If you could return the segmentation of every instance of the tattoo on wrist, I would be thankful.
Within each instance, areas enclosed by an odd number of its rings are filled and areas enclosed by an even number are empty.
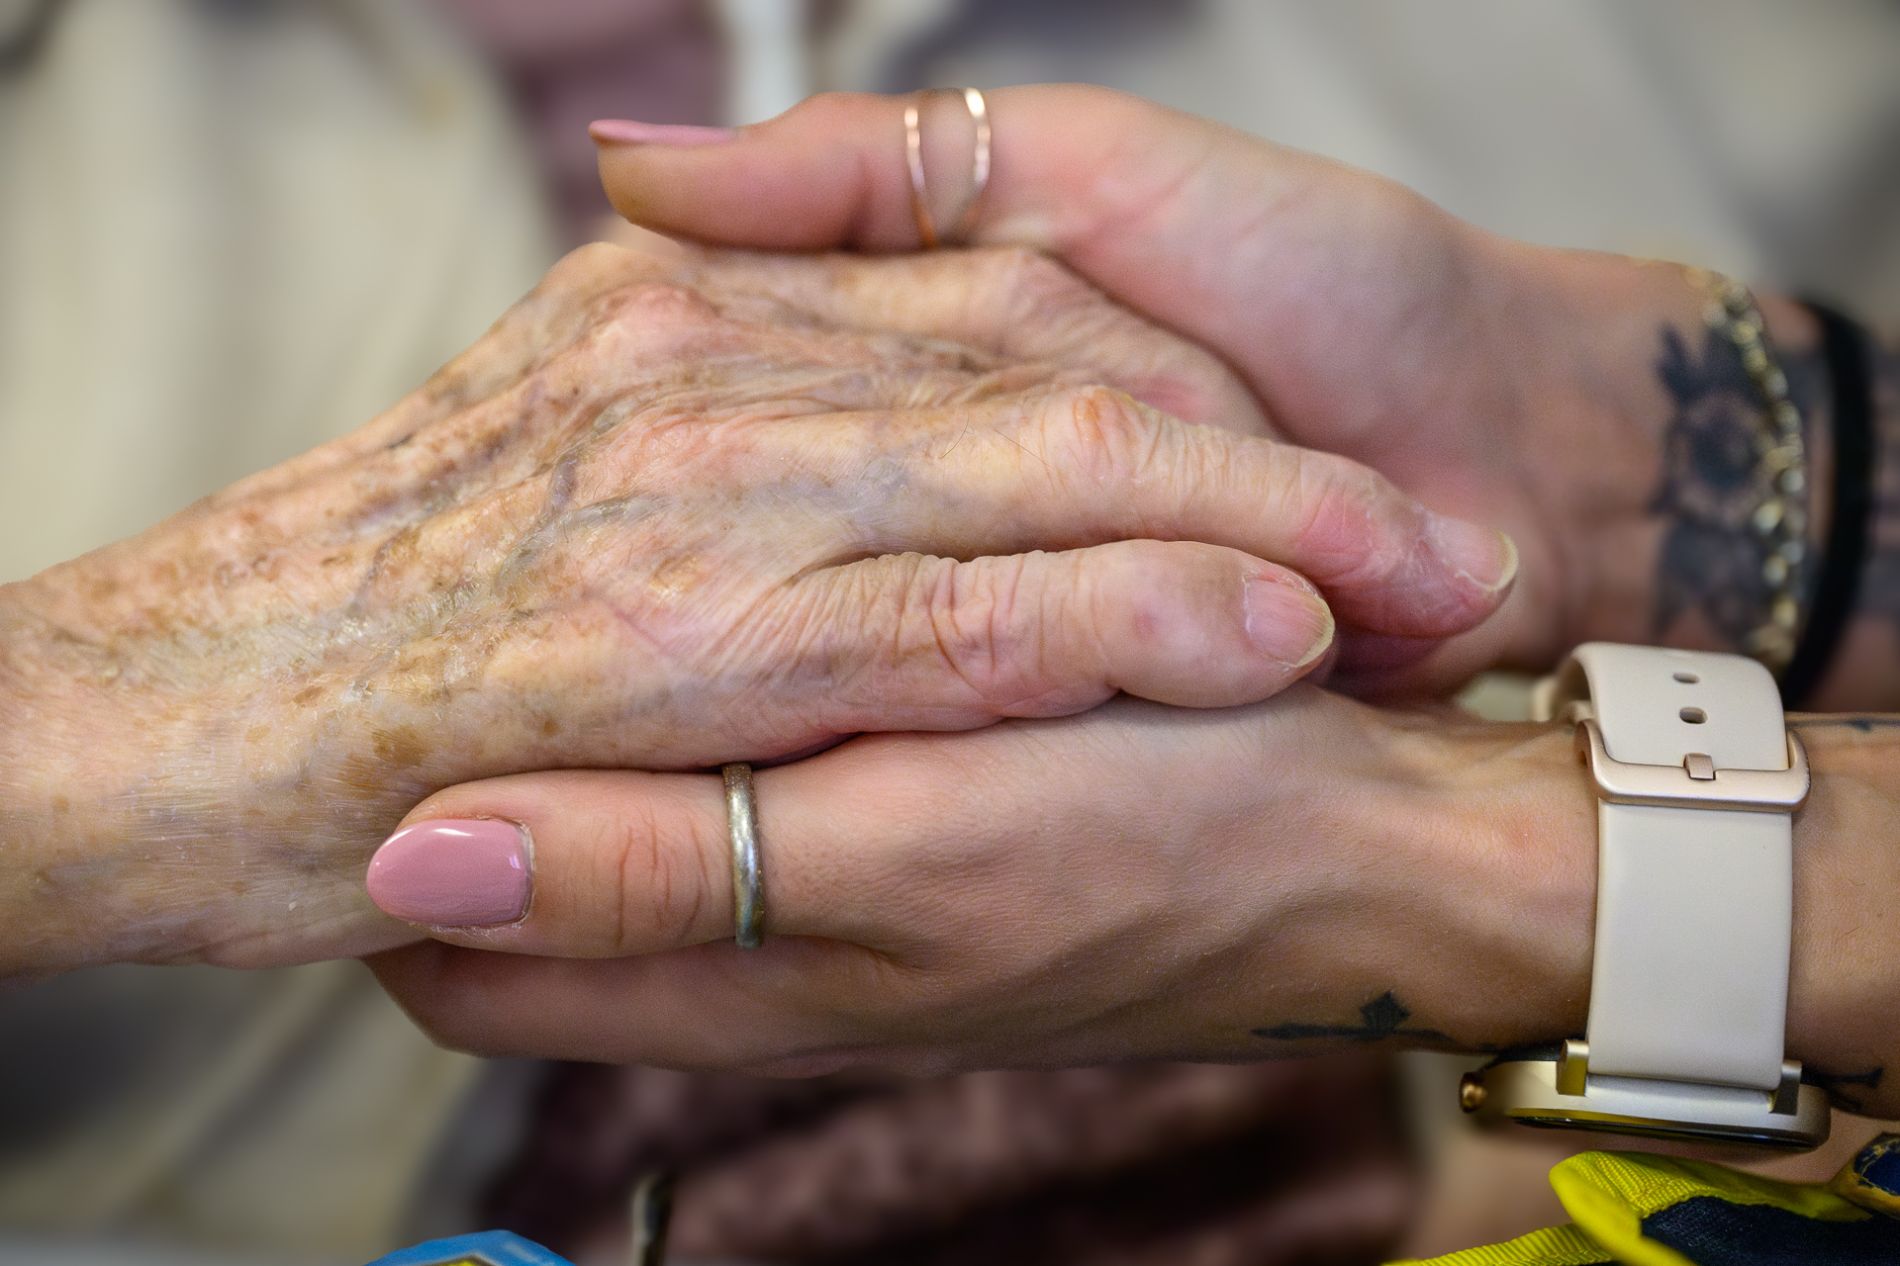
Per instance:
[[[1753,518],[1770,498],[1769,473],[1757,454],[1765,405],[1732,341],[1713,329],[1699,329],[1700,350],[1675,326],[1664,326],[1655,370],[1673,403],[1662,437],[1663,473],[1649,508],[1665,521],[1658,563],[1653,633],[1662,640],[1687,616],[1699,616],[1724,646],[1745,650],[1749,636],[1769,620],[1776,589],[1765,576],[1773,546],[1753,525]],[[1810,441],[1824,394],[1825,371],[1816,349],[1780,349],[1780,362]]]
[[[1803,1079],[1825,1090],[1834,1104],[1850,1112],[1863,1113],[1866,1107],[1865,1096],[1854,1091],[1874,1092],[1879,1089],[1884,1078],[1884,1065],[1877,1065],[1871,1069],[1856,1073],[1834,1073],[1810,1067],[1804,1068]]]
[[[1394,1038],[1408,1038],[1422,1042],[1446,1044],[1452,1041],[1448,1034],[1435,1029],[1405,1026],[1413,1014],[1389,990],[1361,1006],[1359,1024],[1335,1025],[1289,1022],[1251,1030],[1254,1036],[1273,1040],[1294,1041],[1318,1039],[1373,1042]]]

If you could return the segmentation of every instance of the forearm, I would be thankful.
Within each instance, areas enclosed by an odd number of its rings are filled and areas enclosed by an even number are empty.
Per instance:
[[[1784,512],[1799,516],[1801,552],[1789,592],[1809,612],[1833,520],[1834,441],[1837,405],[1816,318],[1805,306],[1781,296],[1758,295],[1768,337],[1801,418],[1805,466],[1799,487],[1785,492],[1755,455],[1767,409],[1733,342],[1704,321],[1707,299],[1680,267],[1614,256],[1511,246],[1518,272],[1537,279],[1522,319],[1546,325],[1539,341],[1555,349],[1541,370],[1550,379],[1551,425],[1592,435],[1597,444],[1582,454],[1541,435],[1536,442],[1549,500],[1564,505],[1577,542],[1568,563],[1574,580],[1564,620],[1567,644],[1596,639],[1758,653],[1780,589],[1776,542],[1757,529],[1757,516]],[[1849,625],[1825,677],[1805,702],[1822,708],[1900,707],[1900,674],[1891,670],[1900,647],[1900,347],[1873,337],[1866,350],[1871,375],[1875,494],[1868,548]]]

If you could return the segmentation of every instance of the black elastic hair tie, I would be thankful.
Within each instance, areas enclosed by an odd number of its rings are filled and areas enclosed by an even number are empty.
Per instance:
[[[1835,658],[1854,608],[1866,557],[1873,502],[1874,438],[1872,432],[1872,382],[1864,332],[1853,322],[1824,303],[1803,300],[1820,325],[1821,347],[1829,380],[1833,446],[1831,514],[1804,631],[1780,683],[1784,705],[1794,710],[1806,702]]]

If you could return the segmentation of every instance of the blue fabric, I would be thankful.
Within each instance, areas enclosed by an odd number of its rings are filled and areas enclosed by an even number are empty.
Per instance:
[[[1900,1195],[1900,1148],[1888,1147],[1870,1147],[1856,1159],[1854,1167],[1855,1173],[1862,1181],[1889,1194]]]
[[[432,1241],[378,1258],[367,1266],[573,1266],[568,1260],[528,1240],[507,1231],[489,1231]]]
[[[1829,1221],[1805,1217],[1773,1206],[1736,1204],[1713,1196],[1696,1196],[1642,1219],[1643,1235],[1676,1250],[1699,1266],[1900,1266],[1900,1220],[1876,1217],[1861,1221]]]

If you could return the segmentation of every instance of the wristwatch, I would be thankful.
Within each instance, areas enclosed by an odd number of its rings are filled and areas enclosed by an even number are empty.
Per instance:
[[[1540,718],[1575,721],[1577,746],[1598,798],[1599,857],[1591,990],[1586,1033],[1553,1049],[1507,1053],[1460,1084],[1465,1111],[1529,1125],[1810,1148],[1826,1140],[1830,1114],[1824,1090],[1803,1082],[1799,1063],[1783,1058],[1792,912],[1792,816],[1808,797],[1809,777],[1804,749],[1786,726],[1775,681],[1762,665],[1741,656],[1591,642],[1576,649],[1556,675],[1539,684],[1535,705]]]

